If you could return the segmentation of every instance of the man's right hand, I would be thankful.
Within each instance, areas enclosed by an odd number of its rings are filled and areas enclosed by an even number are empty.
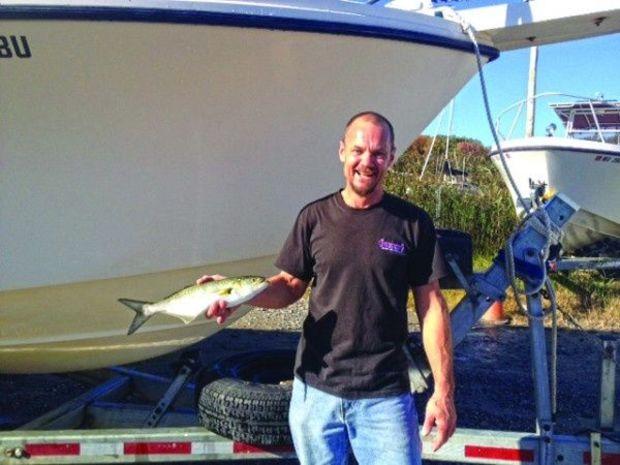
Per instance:
[[[224,323],[226,320],[238,307],[229,308],[225,300],[219,299],[208,307],[205,312],[205,316],[207,319],[216,318],[216,322],[220,325]],[[197,285],[201,285],[213,281],[224,279],[225,276],[217,274],[215,275],[204,275],[195,281]]]
[[[221,280],[226,278],[226,276],[225,276],[217,274],[213,275],[204,275],[196,280],[196,284],[199,285],[207,283],[207,282]]]

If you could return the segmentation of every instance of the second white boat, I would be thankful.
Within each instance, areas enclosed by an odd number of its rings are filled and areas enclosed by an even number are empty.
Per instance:
[[[546,191],[546,195],[561,192],[568,196],[579,205],[580,209],[566,226],[562,244],[567,252],[577,252],[586,247],[588,252],[599,243],[604,253],[616,254],[620,248],[620,102],[605,100],[578,99],[573,96],[564,96],[570,100],[565,103],[556,103],[551,105],[565,131],[564,137],[553,136],[558,125],[548,125],[549,136],[507,140],[501,144],[506,157],[506,162],[516,184],[518,192],[528,207],[537,193]],[[523,214],[523,209],[501,163],[497,149],[492,149],[491,157],[500,171],[510,191],[518,214]],[[561,98],[562,94],[554,94],[536,96]]]

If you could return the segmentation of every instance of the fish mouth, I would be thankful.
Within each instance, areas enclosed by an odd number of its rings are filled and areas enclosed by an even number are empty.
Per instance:
[[[254,292],[259,293],[261,292],[269,286],[269,282],[266,280],[262,281],[264,282],[258,283],[254,289]]]
[[[250,283],[248,283],[246,289],[253,294],[256,294],[261,292],[269,286],[269,283],[266,278],[257,276],[252,278]]]
[[[263,281],[263,282],[257,285],[252,293],[255,296],[261,293],[269,286],[269,282],[266,280]]]

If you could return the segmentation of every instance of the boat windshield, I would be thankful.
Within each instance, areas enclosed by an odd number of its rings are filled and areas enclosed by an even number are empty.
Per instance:
[[[591,99],[568,94],[554,93],[543,93],[533,96],[534,101],[544,98],[552,97],[556,98],[561,97],[567,101],[560,103],[553,103],[549,105],[559,119],[564,131],[565,138],[603,142],[612,144],[620,145],[620,102],[615,100]],[[496,128],[503,139],[510,139],[520,120],[524,120],[524,110],[528,99],[524,99],[510,106],[500,113],[496,121]],[[502,131],[502,118],[513,112],[517,113],[512,120],[510,128],[505,135]],[[556,132],[557,128],[556,124],[552,123],[546,127],[546,136],[557,136]]]
[[[604,141],[608,143],[620,144],[620,102],[614,101],[595,100],[579,102],[551,104],[550,106],[555,112],[562,122],[565,128],[568,137],[585,140]]]

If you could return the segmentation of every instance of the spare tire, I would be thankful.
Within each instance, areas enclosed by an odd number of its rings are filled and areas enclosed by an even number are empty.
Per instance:
[[[283,445],[292,443],[288,422],[288,411],[291,394],[295,352],[287,350],[273,350],[238,354],[219,361],[211,368],[202,372],[199,376],[197,387],[197,406],[199,422],[208,429],[222,436],[245,443],[259,445]]]

